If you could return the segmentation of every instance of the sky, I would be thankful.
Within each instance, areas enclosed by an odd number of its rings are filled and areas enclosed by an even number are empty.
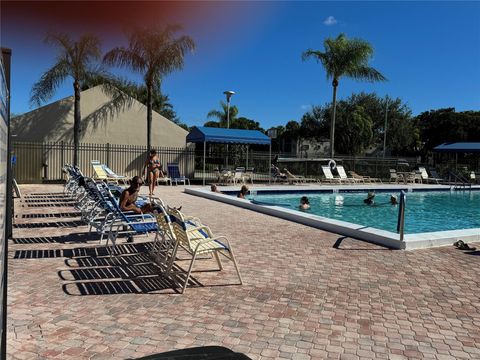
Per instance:
[[[184,30],[178,34],[190,35],[196,43],[196,52],[187,54],[183,70],[169,74],[163,81],[162,91],[168,95],[181,121],[190,126],[203,126],[209,110],[220,109],[220,101],[225,99],[224,90],[236,91],[230,102],[238,107],[240,115],[257,121],[266,129],[299,119],[315,105],[323,105],[332,100],[332,87],[321,64],[313,60],[302,61],[302,53],[308,49],[324,51],[323,40],[344,33],[350,38],[360,38],[369,42],[375,50],[370,65],[380,71],[389,81],[379,83],[359,82],[345,78],[340,78],[337,98],[342,99],[363,91],[401,99],[412,111],[413,115],[440,108],[453,107],[458,111],[480,110],[480,2],[413,1],[409,2],[364,2],[234,1],[196,2],[62,1],[2,1],[0,2],[1,18],[0,34],[1,46],[12,48],[11,98],[11,113],[20,114],[35,109],[29,103],[32,86],[55,62],[55,49],[42,41],[48,31],[65,32],[76,38],[87,32],[97,34],[102,40],[102,50],[106,52],[115,46],[127,46],[126,32],[133,26],[149,27],[168,24],[181,24]],[[68,81],[59,88],[49,103],[73,94],[72,82]],[[128,70],[111,69],[117,74],[141,83],[142,77]]]

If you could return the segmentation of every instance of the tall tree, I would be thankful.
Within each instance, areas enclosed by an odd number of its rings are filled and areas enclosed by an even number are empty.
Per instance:
[[[237,119],[238,113],[238,109],[235,105],[228,107],[227,103],[223,102],[225,101],[220,101],[221,110],[215,110],[217,109],[212,110],[207,114],[207,118],[209,119],[214,118],[218,120],[219,125],[215,127],[220,127],[227,128],[227,114],[229,111],[229,115],[228,119],[231,125]],[[210,123],[212,122],[207,122]]]
[[[387,80],[380,72],[368,65],[369,60],[373,54],[373,47],[366,41],[359,39],[349,39],[342,33],[336,39],[328,38],[324,41],[325,52],[309,49],[301,55],[304,61],[312,57],[322,64],[325,69],[327,75],[327,79],[332,79],[333,93],[333,98],[332,119],[330,129],[330,156],[334,158],[335,123],[336,101],[337,89],[340,78],[344,76],[359,80],[378,81]]]
[[[104,57],[104,62],[107,64],[130,68],[134,71],[143,75],[145,85],[147,89],[147,149],[151,150],[151,138],[153,95],[156,91],[160,90],[162,79],[173,71],[182,69],[184,64],[184,59],[186,52],[195,50],[195,44],[192,38],[186,35],[175,37],[176,33],[182,29],[179,25],[167,25],[165,28],[159,28],[137,29],[130,34],[128,47],[117,47],[108,52]]]
[[[81,88],[82,82],[86,81],[90,78],[99,75],[93,66],[94,61],[101,58],[100,41],[96,36],[87,34],[81,36],[78,41],[72,40],[69,35],[62,33],[49,33],[45,38],[45,42],[54,46],[57,50],[57,58],[56,63],[41,76],[40,80],[35,83],[32,89],[30,103],[39,106],[51,98],[59,86],[69,77],[73,78],[74,100],[74,129],[73,133],[74,145],[73,164],[78,166],[78,149],[80,133],[81,112],[80,108]]]

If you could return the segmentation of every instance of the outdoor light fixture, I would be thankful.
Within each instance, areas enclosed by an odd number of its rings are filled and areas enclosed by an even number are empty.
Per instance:
[[[225,96],[226,94],[227,106],[227,128],[229,128],[229,120],[230,116],[229,111],[230,105],[230,101],[231,97],[235,94],[235,92],[230,90],[228,91],[224,91]]]

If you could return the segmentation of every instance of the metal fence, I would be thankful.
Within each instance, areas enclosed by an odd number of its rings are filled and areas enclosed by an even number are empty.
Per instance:
[[[344,156],[335,158],[336,163],[344,166],[346,171],[354,171],[361,175],[387,179],[390,176],[389,169],[395,169],[399,171],[410,171],[418,165],[419,161],[417,158],[394,158],[372,157],[350,157]],[[323,165],[327,165],[330,159],[289,158],[284,155],[279,158],[278,167],[281,169],[286,168],[291,172],[295,174],[310,177],[320,178],[323,174],[321,167]]]
[[[261,151],[241,145],[229,146],[215,144],[211,145],[207,144],[205,174],[203,172],[203,146],[178,148],[161,147],[156,149],[162,163],[165,167],[168,162],[179,162],[181,173],[193,180],[200,180],[205,175],[206,180],[210,182],[215,180],[218,174],[217,170],[228,169],[232,170],[237,167],[254,168],[253,181],[268,181],[270,177],[270,171],[271,159],[268,151]],[[15,177],[18,183],[39,183],[49,181],[59,181],[63,180],[62,166],[66,163],[71,163],[73,158],[73,144],[64,142],[52,143],[14,142],[13,147],[17,160],[15,167]],[[79,147],[79,166],[87,176],[93,176],[92,160],[97,160],[108,165],[116,173],[130,177],[141,174],[147,155],[147,146],[104,144],[88,144],[82,143]],[[350,157],[340,157],[335,159],[337,163],[344,165],[345,169],[355,171],[361,175],[384,178],[389,178],[389,169],[393,168],[402,171],[411,171],[417,164],[417,158]],[[293,174],[319,178],[323,176],[321,166],[327,164],[329,159],[319,159],[289,158],[287,154],[281,154],[277,164],[280,169],[286,168]]]
[[[64,163],[71,163],[73,159],[73,144],[62,142],[55,143],[15,142],[12,147],[17,159],[15,167],[15,177],[18,183],[39,183],[49,181],[61,181],[64,177],[62,170]],[[141,174],[147,157],[147,146],[104,144],[90,144],[82,143],[79,147],[79,166],[87,176],[93,176],[92,160],[97,160],[107,165],[116,173],[130,177]],[[164,147],[156,149],[161,162],[166,168],[166,164],[170,162],[179,163],[180,171],[188,177],[194,177],[194,163],[195,149],[190,147],[180,148],[170,148]]]

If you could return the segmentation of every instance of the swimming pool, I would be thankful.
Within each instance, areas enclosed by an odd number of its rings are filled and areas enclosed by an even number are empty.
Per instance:
[[[405,215],[405,230],[407,234],[476,228],[480,228],[480,191],[417,191],[407,193],[407,203]],[[350,192],[328,193],[322,192],[306,194],[308,196],[311,208],[304,212],[324,217],[372,227],[393,232],[396,232],[398,213],[398,206],[389,204],[390,195],[395,194],[399,199],[399,193],[393,192],[382,192],[376,193],[374,205],[366,205],[363,201],[368,193],[363,192]],[[298,210],[299,198],[305,194],[272,194],[249,195],[248,198],[261,202],[273,204],[286,208]]]
[[[447,185],[431,185],[425,184],[417,186],[381,184],[373,187],[368,185],[322,185],[287,187],[275,186],[255,186],[253,193],[246,199],[237,198],[238,189],[228,188],[222,189],[223,193],[212,193],[209,188],[186,188],[184,192],[241,207],[346,236],[379,244],[396,249],[413,249],[449,245],[460,239],[466,242],[480,241],[480,186],[472,186],[471,191],[456,190]],[[405,235],[402,240],[396,230],[398,213],[398,206],[389,205],[390,194],[399,194],[401,190],[407,191],[407,199],[405,227]],[[298,207],[300,198],[307,195],[312,206],[310,211],[300,211]],[[370,206],[363,203],[368,191],[376,191],[375,206]]]

